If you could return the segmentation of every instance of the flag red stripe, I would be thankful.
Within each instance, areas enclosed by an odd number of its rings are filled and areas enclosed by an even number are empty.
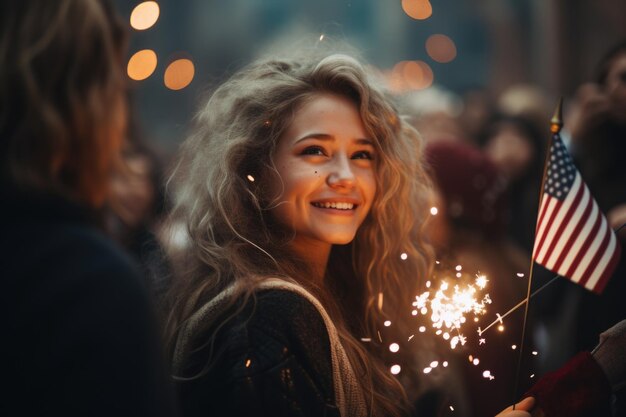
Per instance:
[[[587,205],[580,219],[572,233],[572,237],[566,244],[558,258],[554,266],[554,270],[557,271],[561,268],[562,264],[572,247],[576,240],[575,236],[576,237],[580,232],[584,226],[593,206],[593,201],[591,195],[587,203]],[[581,187],[583,190],[587,187]]]
[[[564,275],[569,278],[571,277],[573,273],[579,265],[587,251],[596,237],[602,218],[600,214],[596,216],[594,224],[591,230],[587,235],[583,244],[576,255],[574,260],[567,271]]]
[[[619,243],[620,242],[616,242],[617,247],[613,254],[612,258],[610,262],[607,266],[602,275],[595,286],[593,290],[595,292],[598,294],[602,293],[612,275],[619,262],[621,253],[621,249]]]
[[[572,217],[578,206],[582,197],[584,191],[584,187],[579,187],[576,195],[573,201],[564,217],[558,226],[555,237],[552,241],[546,253],[545,260],[548,261],[555,247],[561,238],[564,231]]]
[[[550,217],[547,222],[545,227],[544,232],[537,246],[537,251],[535,255],[536,257],[540,253],[543,246],[545,242],[546,237],[550,234],[550,230],[553,222],[561,207],[562,203],[555,199],[556,201],[554,209],[550,215]],[[544,261],[542,259],[540,262]]]
[[[591,261],[588,265],[581,277],[579,284],[587,286],[585,285],[589,279],[591,275],[592,270],[597,267],[597,264],[603,255],[610,241],[612,231],[607,224],[607,228],[605,232],[604,237],[601,243]]]

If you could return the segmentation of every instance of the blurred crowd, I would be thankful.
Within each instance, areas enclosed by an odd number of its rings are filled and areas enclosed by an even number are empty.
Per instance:
[[[49,268],[49,276],[73,274],[77,269],[60,258],[75,256],[98,264],[99,254],[85,251],[85,245],[95,245],[107,255],[101,257],[138,284],[112,283],[103,292],[123,314],[137,314],[143,321],[128,326],[127,333],[136,339],[137,346],[155,338],[155,334],[138,334],[138,330],[157,326],[168,305],[163,296],[176,275],[175,256],[185,249],[185,231],[179,224],[167,222],[169,201],[176,198],[176,190],[166,187],[168,155],[164,155],[144,137],[123,83],[98,73],[104,70],[123,78],[122,72],[112,68],[97,69],[87,50],[83,62],[73,63],[95,73],[93,81],[85,74],[68,81],[63,76],[73,68],[47,68],[60,84],[35,89],[29,77],[37,77],[37,61],[19,85],[10,80],[22,69],[7,69],[4,64],[16,53],[7,44],[8,36],[25,37],[12,23],[2,21],[0,107],[3,201],[15,200],[17,189],[39,190],[20,201],[32,207],[5,208],[1,213],[3,229],[1,252],[8,253],[24,233],[29,233],[29,242],[42,241],[39,249],[27,247],[17,250],[20,260],[2,267],[20,274],[34,252]],[[432,213],[425,231],[442,265],[462,265],[464,271],[487,275],[492,303],[489,317],[504,313],[526,297],[544,161],[549,137],[549,124],[558,99],[534,85],[516,85],[497,95],[480,88],[458,95],[439,86],[394,97],[395,103],[421,134],[432,183]],[[613,47],[598,64],[595,80],[583,80],[575,96],[566,97],[563,136],[583,177],[614,230],[626,223],[626,132],[626,41]],[[539,352],[526,366],[538,375],[557,368],[576,352],[593,348],[601,331],[623,319],[626,269],[624,260],[600,297],[562,279],[552,284],[532,299],[526,343],[528,351]],[[459,348],[454,380],[462,376],[467,415],[493,415],[503,407],[487,397],[511,398],[517,351],[511,347],[520,344],[524,308],[504,319],[505,330],[491,333],[479,354],[497,379],[493,382],[472,370],[465,351]],[[119,385],[124,403],[108,411],[134,410],[135,415],[167,415],[173,401],[164,394],[159,414],[147,406],[133,408],[128,405],[143,395],[153,398],[168,386],[165,380],[147,394],[136,387],[144,373],[157,382],[162,374],[146,370],[159,361],[157,351],[136,368],[135,383]],[[73,225],[60,232],[55,218],[36,231],[31,226],[57,209],[69,225],[75,212],[89,227],[102,231],[123,250],[111,247]],[[94,140],[92,148],[83,154],[96,153],[107,161],[87,161],[83,164],[69,163],[82,155],[72,143],[84,134],[117,136],[123,134],[105,147]],[[3,288],[12,290],[23,304],[3,317],[25,314],[23,305],[52,302],[55,291],[45,288],[36,300],[22,296],[38,284],[24,282]],[[74,118],[71,111],[87,113],[91,109],[81,108],[80,100],[90,103],[99,98],[111,106],[123,101],[124,114],[105,121],[99,114]],[[99,33],[86,35],[103,39],[99,47],[108,50],[113,58],[122,56],[124,42]],[[55,88],[64,83],[76,90],[77,103],[55,102]],[[549,281],[554,275],[535,265],[532,284],[535,289]],[[79,21],[94,11],[73,10],[70,16],[54,16],[62,26],[69,19]],[[88,179],[90,169],[105,163],[106,179]],[[113,17],[99,10],[96,19],[99,25],[115,27]],[[58,45],[30,42],[40,48],[69,49],[62,37]],[[78,207],[58,208],[55,195],[62,195]],[[23,354],[18,361],[31,361],[33,375],[38,373],[39,359]],[[62,360],[64,347],[61,343],[46,360]],[[63,332],[70,333],[73,326],[82,331],[78,322],[62,321]],[[19,133],[33,143],[20,145],[8,140]],[[528,375],[523,375],[519,394],[534,382]],[[81,98],[79,91],[93,86],[94,97]],[[110,133],[118,117],[128,128]],[[15,371],[16,386],[31,387],[31,381],[21,380]],[[73,321],[90,308],[83,306],[72,313]],[[28,12],[17,0],[6,6]],[[51,139],[38,146],[35,139],[49,134]],[[44,243],[42,233],[61,236]],[[54,250],[74,238],[64,253]],[[49,343],[49,339],[31,338],[28,343]],[[99,334],[92,335],[92,344],[103,343]],[[126,319],[125,315],[113,324],[118,330]],[[104,356],[121,348],[113,343]],[[24,216],[22,227],[14,219],[17,214]],[[626,242],[626,230],[619,233],[620,243]],[[84,129],[85,123],[100,124],[94,129]],[[95,322],[94,326],[105,332],[106,324]],[[112,358],[128,364],[133,358]],[[87,185],[68,179],[82,177]],[[103,376],[117,382],[119,375]],[[40,100],[42,106],[27,107]],[[15,334],[29,333],[22,327]]]

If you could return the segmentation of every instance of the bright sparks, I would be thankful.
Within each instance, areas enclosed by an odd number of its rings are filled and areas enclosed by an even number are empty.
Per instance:
[[[436,335],[439,335],[450,343],[453,350],[459,343],[464,346],[466,339],[461,332],[461,327],[467,320],[466,315],[471,314],[475,316],[482,315],[486,312],[485,305],[491,303],[488,293],[483,296],[479,293],[485,288],[488,280],[483,276],[478,276],[473,284],[457,285],[452,286],[444,280],[440,282],[438,291],[429,290],[416,297],[413,303],[414,309],[418,311],[423,315],[429,317]],[[460,272],[463,266],[457,265],[455,269]],[[421,326],[418,331],[423,332],[425,328]]]
[[[475,282],[477,286],[481,289],[484,289],[486,286],[488,281],[486,277],[483,275],[479,275],[481,276],[477,276],[477,278]]]
[[[438,208],[433,206],[434,207],[431,207],[430,211],[431,215],[433,215],[434,216],[438,214]]]
[[[491,380],[495,379],[495,378],[491,373],[489,370],[485,370],[482,375],[483,375],[484,378]]]
[[[405,253],[402,253],[400,256],[400,257],[402,260],[406,260],[408,257],[409,256]]]
[[[401,366],[396,364],[397,365],[392,365],[390,369],[391,373],[395,375],[399,374],[401,371]]]
[[[400,347],[399,346],[397,343],[393,343],[389,345],[389,350],[394,353],[398,352]]]
[[[254,182],[255,180],[255,178],[251,175],[247,175],[247,179],[251,182]]]

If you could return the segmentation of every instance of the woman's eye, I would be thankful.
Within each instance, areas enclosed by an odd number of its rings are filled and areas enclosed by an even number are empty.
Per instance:
[[[373,153],[369,151],[363,150],[364,151],[359,151],[355,153],[352,155],[352,159],[362,159],[373,160],[374,158]]]
[[[325,154],[324,150],[320,147],[316,146],[310,146],[306,148],[300,154],[305,155],[324,156]]]

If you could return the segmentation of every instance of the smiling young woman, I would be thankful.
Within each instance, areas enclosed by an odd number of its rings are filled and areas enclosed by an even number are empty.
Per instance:
[[[307,50],[304,57],[262,60],[243,69],[217,89],[197,115],[194,133],[185,141],[175,175],[180,195],[174,216],[185,220],[191,245],[183,262],[187,270],[172,288],[167,338],[184,415],[299,416],[408,416],[418,391],[409,348],[393,353],[376,337],[384,320],[392,321],[388,336],[401,343],[410,333],[407,310],[420,282],[429,271],[430,250],[421,240],[421,228],[427,213],[428,183],[421,161],[420,141],[417,132],[403,121],[387,98],[371,83],[361,63],[345,55],[316,56],[319,52]],[[397,378],[390,372],[390,364],[400,364],[404,369]]]

